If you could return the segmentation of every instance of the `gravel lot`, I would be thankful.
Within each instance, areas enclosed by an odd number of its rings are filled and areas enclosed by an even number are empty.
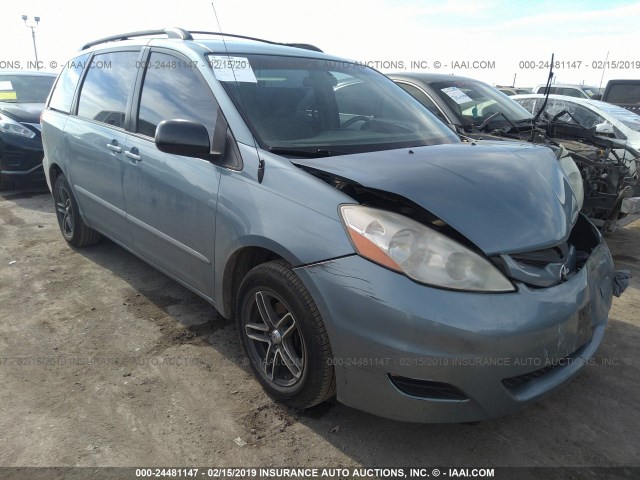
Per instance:
[[[0,194],[0,442],[0,466],[315,466],[322,467],[385,466],[621,466],[640,465],[640,400],[638,347],[640,340],[640,222],[633,223],[608,238],[618,268],[632,269],[634,276],[626,293],[614,302],[607,333],[593,365],[566,388],[518,414],[477,425],[424,425],[389,422],[333,402],[301,414],[273,403],[252,378],[237,339],[235,324],[218,316],[212,306],[108,240],[83,250],[69,249],[59,233],[49,194]]]

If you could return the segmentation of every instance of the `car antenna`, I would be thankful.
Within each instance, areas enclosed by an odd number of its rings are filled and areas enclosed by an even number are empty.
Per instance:
[[[543,103],[537,114],[535,116],[531,122],[535,124],[543,112],[546,107],[548,100],[550,92],[550,86],[553,75],[554,53],[552,53],[551,57],[551,61],[548,78],[545,88],[545,98]]]
[[[252,134],[252,136],[258,160],[258,172],[257,177],[259,183],[262,183],[264,175],[265,167],[265,163],[264,159],[260,157],[259,149],[255,139]],[[215,7],[213,0],[211,4],[218,27],[222,40],[227,57],[230,58],[230,53],[228,49],[217,13]],[[238,95],[244,111],[245,115],[247,115],[247,109],[245,105],[241,90],[236,76],[234,67],[233,66],[233,62],[230,62],[231,70],[233,74],[235,83],[238,90]]]

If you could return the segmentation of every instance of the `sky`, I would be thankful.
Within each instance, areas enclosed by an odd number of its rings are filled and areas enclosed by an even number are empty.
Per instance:
[[[290,0],[215,0],[214,5],[222,31],[284,42],[312,43],[330,54],[368,64],[383,72],[400,71],[426,71],[456,74],[478,79],[491,84],[530,87],[547,82],[550,55],[555,54],[557,83],[581,83],[604,87],[609,78],[640,78],[640,1],[614,0],[552,0],[505,1],[495,0],[325,0],[320,1]],[[219,31],[211,0],[109,0],[105,2],[66,0],[22,0],[18,2],[4,2],[0,19],[0,69],[27,68],[27,62],[34,60],[33,37],[21,17],[27,15],[31,25],[35,15],[41,19],[35,30],[38,56],[45,70],[56,71],[87,41],[123,32],[174,26],[195,30]]]

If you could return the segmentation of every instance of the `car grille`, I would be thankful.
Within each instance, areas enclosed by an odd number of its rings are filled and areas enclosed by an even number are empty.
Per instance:
[[[536,251],[513,254],[509,255],[512,259],[521,264],[532,266],[540,268],[544,268],[548,265],[554,263],[565,263],[568,257],[570,249],[568,243],[566,242],[554,247]]]
[[[560,362],[559,364],[553,364],[534,371],[521,375],[504,379],[502,381],[503,384],[507,389],[512,390],[525,384],[531,381],[541,377],[549,373],[555,369],[562,366]]]
[[[522,283],[534,288],[547,288],[569,280],[571,276],[582,269],[592,252],[601,243],[601,237],[593,225],[581,214],[578,218],[567,240],[555,246],[534,251],[509,253],[491,258],[492,262],[511,280]]]
[[[569,355],[551,364],[536,370],[520,375],[503,379],[502,384],[511,391],[515,390],[524,385],[539,378],[543,377],[558,369],[563,368],[573,363],[587,346],[590,339],[587,339],[587,342]]]

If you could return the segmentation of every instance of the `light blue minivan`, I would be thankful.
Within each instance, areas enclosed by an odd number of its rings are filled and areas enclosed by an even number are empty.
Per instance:
[[[559,388],[577,375],[602,341],[616,279],[611,256],[598,230],[579,213],[583,198],[573,168],[548,148],[512,143],[466,144],[424,107],[382,74],[361,64],[324,54],[312,46],[171,28],[118,35],[87,44],[60,73],[42,117],[46,173],[63,237],[73,248],[95,244],[103,234],[212,303],[225,318],[236,318],[241,342],[257,379],[272,398],[297,408],[309,408],[335,395],[344,404],[389,418],[422,422],[460,422],[480,420],[513,412]]]

